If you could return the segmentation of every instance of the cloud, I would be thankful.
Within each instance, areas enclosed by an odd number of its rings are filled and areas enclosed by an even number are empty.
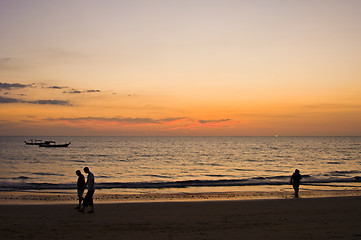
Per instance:
[[[27,85],[18,83],[14,84],[6,83],[0,83],[0,92],[3,88],[8,90],[12,89],[16,87],[18,88],[22,87],[39,88],[43,89],[44,91],[59,90],[64,90],[60,93],[67,94],[75,95],[78,94],[86,94],[101,93],[102,91],[98,89],[78,89],[72,88],[68,86],[55,85],[51,85],[46,83],[34,83]]]
[[[179,118],[167,118],[161,119],[158,121],[163,122],[172,122],[181,120],[185,120],[189,118],[181,117],[177,117]]]
[[[72,106],[68,100],[38,100],[36,101],[26,101],[26,103],[28,103],[44,105],[48,104],[49,105],[59,105],[68,106]]]
[[[98,90],[79,90],[73,89],[70,91],[65,91],[62,93],[67,94],[65,93],[74,94],[89,93],[98,93],[102,91]]]
[[[125,118],[117,117],[113,118],[95,117],[80,117],[78,118],[62,118],[54,119],[50,118],[45,120],[58,121],[79,122],[87,122],[108,123],[115,123],[125,125],[135,125],[154,124],[160,124],[174,122],[185,118],[168,118],[162,119],[142,118]]]
[[[100,117],[79,117],[77,118],[55,118],[43,119],[45,120],[57,122],[63,122],[92,126],[109,126],[109,125],[122,127],[147,126],[162,126],[167,128],[170,130],[179,130],[186,129],[190,130],[194,129],[209,128],[232,127],[244,123],[242,122],[229,119],[209,120],[196,120],[185,117],[169,118],[158,119],[148,118],[130,118],[116,117],[112,118]]]
[[[17,103],[22,101],[17,100],[19,99],[11,98],[7,98],[0,96],[0,103]]]
[[[188,122],[182,124],[184,125],[180,126],[177,126],[171,129],[174,129],[172,130],[186,129],[190,129],[209,128],[214,128],[227,127],[231,127],[237,125],[245,123],[243,122],[230,119],[226,119],[206,120],[192,120],[188,119]]]
[[[202,124],[211,123],[216,123],[227,122],[231,120],[232,119],[220,119],[218,120],[198,120],[198,122]]]
[[[73,90],[67,93],[74,94],[79,94],[83,92],[81,91],[77,90]]]
[[[50,86],[46,88],[53,89],[65,89],[69,87],[54,86]]]
[[[10,90],[16,88],[25,88],[30,86],[32,85],[28,85],[17,83],[12,83],[14,84],[8,83],[4,83],[0,82],[0,92],[3,89]]]
[[[72,106],[72,104],[67,100],[45,100],[27,101],[23,100],[14,98],[8,98],[0,96],[0,104],[3,103],[3,104],[10,103],[28,103],[32,104],[49,105],[59,105],[68,106]]]

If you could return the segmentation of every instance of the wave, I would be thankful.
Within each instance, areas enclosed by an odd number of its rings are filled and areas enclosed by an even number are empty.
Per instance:
[[[96,183],[96,188],[99,189],[155,189],[176,188],[199,187],[213,187],[242,186],[259,186],[270,185],[272,186],[289,185],[289,176],[276,176],[274,177],[258,177],[246,179],[235,179],[213,180],[196,180],[174,181],[143,182],[104,182]],[[61,189],[66,190],[76,189],[76,184],[61,184],[43,183],[25,182],[23,181],[19,183],[11,182],[0,182],[0,191],[29,190],[57,190]],[[302,184],[306,185],[319,184],[346,183],[357,182],[361,182],[361,176],[350,177],[346,178],[314,178],[308,175],[304,175],[303,178]]]
[[[328,174],[325,174],[325,176],[344,176],[348,174],[357,174],[361,173],[361,171],[356,170],[352,170],[350,171],[333,171]]]
[[[34,175],[47,176],[66,176],[63,174],[50,173],[42,172],[37,172],[33,173],[30,173]]]
[[[343,164],[339,162],[327,162],[327,164],[333,164],[337,165],[338,164]]]
[[[144,175],[144,176],[149,177],[164,178],[168,178],[166,179],[172,178],[172,177],[164,175],[148,174],[150,175]]]

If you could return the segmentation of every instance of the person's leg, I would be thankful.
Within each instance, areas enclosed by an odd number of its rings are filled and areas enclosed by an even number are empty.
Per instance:
[[[79,202],[78,207],[80,210],[81,204],[83,199],[81,195],[79,198]]]
[[[78,192],[78,206],[74,209],[80,209],[81,208],[82,196],[82,192],[78,190],[77,194]]]
[[[293,187],[295,191],[295,197],[296,197],[300,196],[298,195],[299,191],[299,184],[294,184]]]
[[[92,208],[91,209],[88,213],[94,213],[94,206],[92,201],[90,202],[92,203],[88,205]]]
[[[79,206],[80,208],[82,201],[83,203],[84,198],[83,197],[84,190],[85,189],[81,190],[79,198]]]
[[[81,210],[78,210],[83,213],[84,213],[85,208],[89,205],[91,195],[90,197],[90,195],[89,191],[88,191],[84,199],[83,200],[83,206]]]
[[[88,195],[90,196],[89,201],[89,205],[91,208],[91,210],[87,213],[94,213],[94,208],[93,197],[94,191],[93,191]]]

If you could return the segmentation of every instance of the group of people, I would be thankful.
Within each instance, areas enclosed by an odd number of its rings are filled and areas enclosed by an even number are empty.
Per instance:
[[[79,203],[76,209],[79,209],[80,212],[84,213],[85,208],[89,206],[91,207],[91,210],[87,212],[90,213],[94,213],[93,195],[95,191],[95,179],[93,173],[91,173],[88,167],[84,167],[84,171],[87,175],[87,180],[85,183],[85,178],[81,171],[79,170],[76,171],[76,175],[78,176],[77,186],[77,190],[79,201]],[[85,198],[83,198],[83,194],[86,187],[87,188],[87,192]]]
[[[87,180],[85,183],[85,178],[79,169],[75,172],[78,177],[77,186],[78,197],[79,199],[79,203],[76,209],[79,209],[80,212],[84,213],[85,208],[90,205],[91,209],[88,213],[94,213],[93,195],[95,191],[95,181],[93,173],[91,173],[88,167],[84,167],[84,171],[87,175]],[[295,193],[295,197],[299,197],[298,192],[299,194],[299,187],[302,177],[299,170],[297,168],[291,177],[291,181],[290,182],[293,186]],[[87,187],[87,193],[85,197],[86,198],[83,198],[83,194],[86,187]]]

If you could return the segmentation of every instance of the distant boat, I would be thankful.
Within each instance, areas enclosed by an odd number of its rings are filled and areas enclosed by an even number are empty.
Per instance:
[[[67,147],[69,146],[71,142],[63,144],[56,144],[56,142],[54,141],[52,141],[48,143],[43,143],[39,144],[39,147]]]
[[[28,140],[30,141],[24,141],[26,145],[36,145],[47,144],[54,143],[56,142],[51,140],[49,141],[45,141],[37,139],[33,140],[33,139]]]

